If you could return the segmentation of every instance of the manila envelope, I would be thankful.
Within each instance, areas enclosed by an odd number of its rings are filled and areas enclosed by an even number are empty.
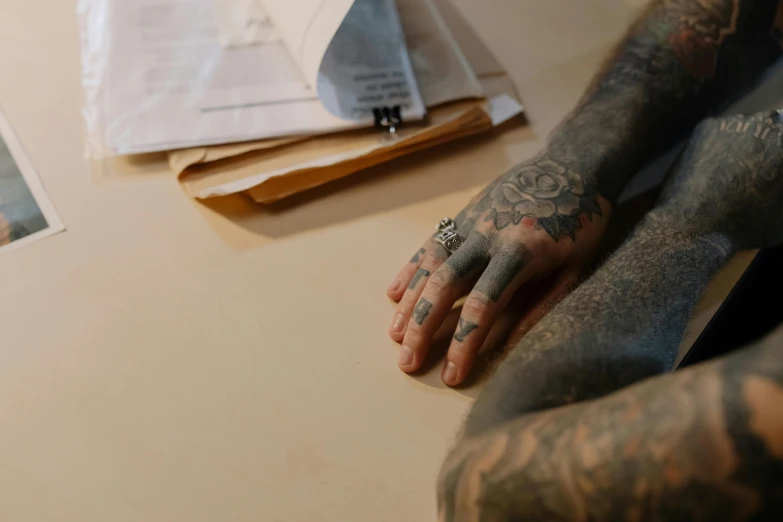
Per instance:
[[[288,137],[186,149],[169,152],[169,165],[179,176],[183,187],[190,196],[200,199],[244,192],[257,202],[268,203],[410,153],[468,136],[484,132],[522,112],[513,83],[508,75],[466,22],[447,0],[434,0],[442,17],[483,86],[487,100],[464,100],[432,108],[426,122],[401,126],[395,136],[377,129],[364,129],[320,136]]]

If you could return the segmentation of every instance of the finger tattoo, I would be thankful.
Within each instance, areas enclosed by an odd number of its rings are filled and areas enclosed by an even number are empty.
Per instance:
[[[413,318],[418,325],[422,325],[424,321],[429,314],[433,305],[427,300],[422,298],[417,304],[413,312]]]
[[[430,273],[427,269],[418,269],[414,275],[411,281],[408,286],[408,289],[414,289],[417,285],[420,279],[424,278],[429,277]]]
[[[475,231],[460,249],[459,253],[452,256],[446,261],[446,265],[454,270],[457,277],[461,278],[465,277],[486,264],[487,254],[490,248],[490,243],[489,238]]]
[[[466,336],[470,334],[474,330],[478,327],[478,324],[472,322],[461,318],[459,320],[459,326],[457,331],[454,336],[454,339],[460,342],[464,342]]]
[[[515,251],[502,251],[497,253],[477,284],[475,289],[485,295],[494,302],[498,301],[514,279],[532,259],[532,252],[523,245]]]
[[[424,255],[426,251],[424,248],[420,248],[417,253],[411,258],[410,263],[418,263],[423,255]]]

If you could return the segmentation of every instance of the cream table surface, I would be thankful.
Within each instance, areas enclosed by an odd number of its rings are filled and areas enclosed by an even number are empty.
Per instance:
[[[122,176],[97,173],[83,158],[78,39],[73,0],[0,0],[0,100],[66,225],[68,232],[0,256],[0,521],[366,521],[434,520],[434,482],[439,465],[477,389],[449,390],[441,384],[437,370],[411,378],[395,369],[396,349],[385,333],[393,309],[383,293],[386,285],[442,216],[454,214],[481,185],[538,149],[547,133],[576,101],[593,72],[639,8],[640,0],[455,0],[455,4],[513,76],[526,107],[530,126],[513,128],[494,137],[457,143],[379,168],[271,208],[258,208],[238,198],[205,205],[189,200],[156,158],[131,164]]]

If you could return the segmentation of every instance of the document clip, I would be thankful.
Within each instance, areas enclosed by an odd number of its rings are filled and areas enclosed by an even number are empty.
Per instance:
[[[391,107],[382,107],[373,109],[373,113],[375,118],[375,126],[377,127],[386,128],[390,134],[395,135],[397,126],[402,123],[401,113],[401,109],[399,105],[396,105]]]

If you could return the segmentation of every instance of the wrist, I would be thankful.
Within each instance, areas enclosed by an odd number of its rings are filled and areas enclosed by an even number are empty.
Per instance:
[[[626,130],[620,129],[597,131],[596,127],[576,119],[566,121],[551,134],[545,151],[552,157],[558,158],[567,163],[586,177],[592,179],[600,194],[614,206],[621,193],[631,178],[645,162],[645,155],[640,152],[638,144],[623,137],[631,135]]]

